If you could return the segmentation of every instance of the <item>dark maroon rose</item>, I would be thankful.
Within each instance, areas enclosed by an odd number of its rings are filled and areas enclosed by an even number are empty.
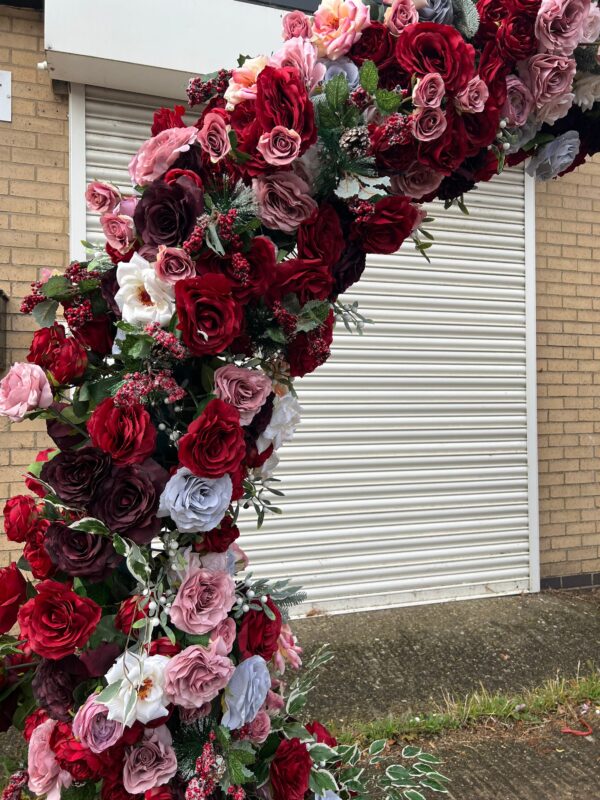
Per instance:
[[[102,296],[112,314],[117,318],[121,319],[121,312],[114,298],[119,288],[119,286],[116,275],[117,273],[117,268],[113,267],[102,275],[100,289]]]
[[[69,711],[73,708],[74,701],[73,694],[77,686],[89,677],[86,668],[76,656],[69,656],[59,660],[42,659],[39,663],[32,681],[33,693],[37,703],[53,719],[61,721],[69,721],[70,717]]]
[[[242,659],[246,659],[258,654],[268,662],[276,651],[278,647],[278,639],[281,632],[282,622],[281,612],[269,596],[266,604],[275,618],[271,620],[263,610],[250,610],[243,615],[241,624],[238,631],[237,642]]]
[[[308,221],[302,224],[298,230],[298,254],[300,258],[319,260],[330,267],[339,260],[344,248],[344,235],[339,216],[331,204],[323,203]]]
[[[103,677],[113,664],[122,651],[120,646],[114,642],[105,642],[91,650],[84,651],[80,656],[80,660],[85,667],[91,679],[92,678]]]
[[[448,93],[455,94],[464,89],[475,72],[475,52],[473,46],[467,43],[453,26],[427,22],[419,22],[405,27],[401,35],[396,39],[396,57],[400,66],[406,73],[420,77],[428,73],[439,73],[443,79]]]
[[[273,800],[302,800],[308,790],[310,774],[313,763],[308,752],[306,745],[297,738],[283,739],[280,743],[270,766],[270,781],[272,789]]]
[[[396,40],[384,24],[372,20],[370,26],[363,31],[359,39],[353,46],[348,55],[359,67],[367,60],[373,61],[380,70],[392,66],[395,62],[395,52]]]
[[[204,211],[203,192],[194,181],[185,176],[170,184],[163,181],[156,181],[147,188],[137,206],[134,215],[135,227],[144,243],[153,246],[180,246],[188,237],[194,228],[197,219]]]
[[[274,280],[269,292],[268,297],[271,303],[281,300],[288,295],[295,294],[302,306],[312,300],[326,300],[331,293],[333,282],[331,274],[327,266],[320,261],[303,259],[290,259],[279,264],[274,275]]]
[[[156,516],[160,496],[168,479],[168,473],[153,460],[148,460],[143,463],[114,468],[110,474],[99,486],[95,496],[89,507],[90,514],[104,522],[111,531],[131,539],[138,544],[148,544],[161,528],[161,521]]]
[[[231,544],[239,537],[240,533],[239,529],[232,521],[231,517],[226,516],[221,522],[219,527],[203,534],[203,546],[210,552],[225,553]]]
[[[122,559],[115,551],[111,541],[108,537],[71,528],[60,522],[53,522],[47,530],[44,545],[47,552],[57,569],[66,574],[73,577],[86,578],[92,582],[98,582],[105,579],[108,575]]]
[[[104,356],[111,352],[114,340],[115,332],[115,327],[112,320],[107,315],[100,315],[85,323],[73,331],[73,336],[99,356]]]
[[[49,436],[60,450],[66,450],[76,446],[84,441],[86,437],[80,433],[69,424],[63,422],[59,419],[48,419],[46,422],[46,428]],[[52,408],[59,411],[68,406],[66,403],[53,403]]]
[[[98,485],[109,472],[111,465],[111,458],[109,454],[91,446],[79,449],[62,451],[52,459],[44,463],[40,477],[53,488],[57,496],[68,504],[78,506],[85,506],[91,499]]]
[[[274,394],[272,393],[267,398],[265,402],[259,411],[254,417],[249,425],[245,427],[246,434],[256,440],[264,431],[268,425],[272,416],[274,400]]]
[[[363,249],[353,242],[349,242],[346,247],[339,260],[333,265],[332,270],[335,294],[341,294],[360,279],[365,268],[366,264],[366,255]]]

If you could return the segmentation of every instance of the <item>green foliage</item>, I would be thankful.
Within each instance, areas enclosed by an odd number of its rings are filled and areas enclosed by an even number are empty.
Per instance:
[[[100,792],[100,786],[92,782],[87,782],[85,783],[76,783],[66,789],[61,789],[61,800],[96,800]]]
[[[66,277],[57,275],[49,278],[41,287],[41,291],[44,296],[49,299],[61,300],[70,298],[74,294],[74,290],[72,284]]]
[[[366,60],[360,68],[359,75],[360,84],[363,89],[371,95],[375,93],[378,87],[379,81],[379,73],[377,67],[374,62],[370,60]]]
[[[346,76],[342,74],[338,74],[325,84],[325,96],[330,107],[334,111],[339,112],[343,111],[348,101],[350,93],[349,85]]]
[[[40,327],[50,327],[54,324],[58,307],[58,302],[53,299],[48,299],[36,305],[32,313],[35,320]]]
[[[384,113],[391,114],[397,112],[402,102],[402,98],[398,93],[384,89],[378,89],[375,93],[375,98],[378,109]]]
[[[476,5],[472,0],[452,0],[454,16],[453,24],[459,31],[465,39],[472,39],[478,31],[480,21]]]

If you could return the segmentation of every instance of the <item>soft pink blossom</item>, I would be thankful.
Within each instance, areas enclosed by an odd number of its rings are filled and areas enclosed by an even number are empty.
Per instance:
[[[574,92],[567,92],[566,94],[557,97],[544,104],[538,108],[536,116],[537,120],[542,123],[553,124],[558,120],[566,116],[573,104],[575,97]]]
[[[292,233],[318,208],[317,204],[310,195],[310,189],[308,185],[301,177],[291,172],[278,172],[270,175],[260,176],[254,180],[253,185],[254,194],[258,204],[260,218],[267,227]]]
[[[600,38],[600,6],[595,3],[591,3],[588,15],[584,22],[582,32],[582,36],[580,40],[580,44],[593,44]]]
[[[177,760],[175,752],[172,746],[172,736],[165,725],[155,729],[146,729],[144,736],[140,742],[129,749],[126,756],[123,771],[123,785],[130,794],[137,795],[167,783],[174,777],[177,771]]]
[[[125,215],[114,213],[106,213],[100,219],[104,234],[109,245],[122,254],[126,253],[130,249],[134,239],[134,226],[132,217]]]
[[[230,152],[232,147],[229,135],[231,128],[223,114],[216,112],[210,112],[205,115],[203,125],[198,135],[198,141],[202,148],[208,155],[212,163],[218,163]]]
[[[539,45],[539,51],[567,56],[571,55],[583,36],[584,27],[587,23],[590,6],[590,0],[542,0],[535,24],[535,32]]]
[[[154,266],[157,277],[161,280],[170,284],[174,284],[178,281],[195,276],[196,273],[194,263],[188,253],[184,249],[173,247],[168,247],[164,245],[159,245],[157,254]]]
[[[248,567],[249,559],[247,555],[243,549],[235,541],[230,547],[230,551],[235,559],[235,571],[236,573],[244,570]]]
[[[189,151],[191,145],[197,141],[198,131],[195,127],[168,128],[143,143],[129,165],[129,172],[134,185],[146,186],[166,173],[167,171],[182,153]]]
[[[236,366],[231,364],[217,368],[214,374],[214,393],[216,397],[234,406],[240,412],[240,425],[245,426],[250,424],[272,391],[272,383],[270,379],[264,372]]]
[[[257,148],[267,163],[273,166],[287,166],[299,156],[302,140],[299,134],[294,130],[286,128],[282,126],[277,126],[268,133],[263,134],[258,141]]]
[[[257,77],[267,64],[269,59],[265,56],[260,56],[255,58],[247,59],[241,67],[234,69],[227,89],[224,95],[228,108],[232,109],[239,103],[248,100],[255,100],[257,89],[256,85]]]
[[[119,205],[118,212],[119,214],[126,215],[133,218],[135,210],[141,197],[133,195],[122,197]]]
[[[444,176],[436,170],[415,160],[404,173],[392,177],[390,182],[393,193],[406,196],[412,199],[420,200],[438,189],[442,181]]]
[[[98,181],[92,181],[86,188],[85,196],[87,208],[91,211],[97,213],[103,213],[113,211],[120,201],[121,197],[119,190],[111,184]]]
[[[311,37],[312,33],[312,28],[310,19],[303,11],[296,10],[285,14],[283,18],[283,37],[285,41],[296,37],[307,39]]]
[[[385,12],[384,19],[384,23],[392,35],[399,36],[407,25],[413,24],[418,22],[418,12],[413,0],[393,0],[392,4]]]
[[[447,122],[445,114],[440,108],[429,107],[420,108],[412,115],[411,120],[412,131],[415,138],[420,141],[432,141],[439,138],[443,133],[447,126]]]
[[[284,707],[285,705],[285,699],[278,693],[269,689],[264,708],[272,716],[277,716]]]
[[[484,109],[489,96],[489,91],[487,85],[479,76],[475,76],[470,80],[465,88],[457,95],[456,104],[460,111],[470,113],[481,113]]]
[[[427,73],[418,80],[413,90],[412,101],[414,106],[419,107],[440,107],[445,93],[445,85],[443,79],[439,73]]]
[[[246,738],[256,744],[261,744],[265,742],[271,730],[271,720],[267,712],[263,709],[261,709],[253,721],[246,726]]]
[[[545,54],[535,54],[525,61],[519,63],[519,75],[529,88],[538,109],[552,101],[562,98],[571,91],[573,80],[576,70],[576,60],[561,55]]]
[[[13,422],[22,421],[26,414],[37,409],[44,409],[49,407],[53,401],[52,391],[46,374],[42,368],[36,364],[30,363],[15,363],[0,383],[0,416],[6,416]]]
[[[164,691],[170,702],[187,709],[196,709],[213,700],[228,683],[234,671],[233,662],[225,655],[219,654],[214,645],[208,648],[197,645],[192,645],[176,655],[169,662],[165,671]]]
[[[506,120],[508,127],[520,127],[524,126],[529,116],[533,111],[535,104],[534,99],[528,87],[520,78],[515,75],[509,75],[506,79],[507,94],[505,104],[503,108],[502,115]]]
[[[50,739],[57,723],[55,720],[49,719],[36,727],[30,739],[28,753],[28,789],[37,796],[46,795],[47,800],[60,800],[61,789],[69,787],[72,783],[72,778],[69,773],[61,769],[50,746]]]
[[[122,736],[124,732],[124,727],[122,723],[108,719],[109,709],[104,704],[96,702],[96,695],[91,695],[78,710],[74,718],[72,727],[74,736],[93,752],[98,754],[113,746]]]
[[[282,47],[269,59],[269,65],[277,67],[292,67],[297,69],[308,90],[312,91],[324,78],[326,71],[326,66],[318,61],[316,48],[311,42],[299,37],[287,40]]]
[[[292,631],[289,625],[283,624],[278,640],[278,648],[273,657],[275,668],[278,673],[283,674],[286,668],[287,663],[294,669],[299,669],[302,664],[301,655],[303,651]]]
[[[170,611],[172,623],[180,630],[192,634],[207,634],[226,618],[235,601],[235,583],[228,573],[210,571],[199,566],[197,561],[193,560],[189,564]]]
[[[235,640],[237,631],[235,622],[231,617],[227,617],[224,621],[219,624],[210,634],[211,645],[215,650],[218,655],[225,656],[229,655],[233,647]]]
[[[317,47],[319,56],[334,60],[346,55],[355,43],[360,39],[363,30],[370,25],[370,8],[360,0],[322,0],[313,18],[313,41]]]

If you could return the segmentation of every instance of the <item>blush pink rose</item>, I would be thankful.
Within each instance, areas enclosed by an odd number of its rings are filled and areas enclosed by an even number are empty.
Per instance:
[[[595,3],[592,3],[582,29],[582,35],[580,40],[580,44],[592,44],[596,42],[600,36],[600,6]]]
[[[475,76],[470,80],[465,88],[457,95],[456,104],[458,109],[464,112],[471,113],[478,113],[482,112],[489,97],[489,91],[487,85],[479,76]]]
[[[309,92],[313,90],[323,79],[326,73],[326,65],[318,61],[315,46],[309,41],[296,37],[285,42],[281,49],[273,55],[269,61],[269,65],[280,68],[287,67],[292,67],[298,71]]]
[[[246,59],[242,66],[233,70],[229,84],[224,96],[227,103],[227,108],[231,110],[239,103],[248,100],[255,100],[257,91],[256,83],[258,76],[267,64],[269,59],[265,56],[260,56],[252,59]]]
[[[301,148],[302,140],[300,136],[296,131],[281,126],[277,126],[268,133],[263,134],[258,141],[257,148],[267,163],[273,166],[287,166],[298,157]]]
[[[235,622],[231,617],[227,617],[224,621],[217,626],[210,634],[211,645],[217,654],[223,656],[227,656],[233,648],[236,636],[236,626]]]
[[[188,253],[181,248],[159,245],[154,266],[157,277],[166,283],[173,284],[181,280],[194,277],[196,273],[194,263]]]
[[[85,194],[87,208],[91,211],[97,213],[101,213],[112,212],[122,199],[119,190],[111,184],[97,181],[93,181],[87,187]]]
[[[130,217],[134,217],[135,210],[140,199],[138,196],[126,196],[121,199],[118,210],[119,214],[126,215]]]
[[[286,667],[287,663],[294,669],[299,669],[302,665],[301,655],[303,651],[292,631],[289,625],[283,624],[278,640],[278,648],[273,657],[275,668],[279,674],[284,674]]]
[[[176,161],[180,154],[189,151],[191,145],[197,141],[198,131],[196,127],[167,128],[143,143],[129,165],[129,173],[134,185],[144,186],[149,184],[166,173],[170,166]]]
[[[297,37],[307,39],[311,37],[312,33],[312,28],[310,18],[301,11],[297,10],[285,14],[283,18],[283,38],[285,41]]]
[[[576,70],[576,60],[561,55],[545,54],[536,54],[519,64],[519,75],[528,87],[534,99],[537,108],[539,109],[546,104],[561,98],[571,91],[573,80]]]
[[[564,95],[555,98],[538,108],[536,116],[537,120],[542,123],[553,124],[558,120],[566,116],[573,104],[575,97],[574,92],[569,92]]]
[[[439,138],[444,132],[447,126],[447,122],[446,117],[442,109],[433,107],[420,108],[412,115],[411,122],[412,130],[414,137],[420,141],[432,141]]]
[[[211,702],[229,682],[234,672],[234,667],[232,662],[227,656],[218,654],[213,646],[208,648],[197,645],[192,645],[173,657],[169,662],[165,671],[164,691],[171,702],[178,706],[191,710],[203,707],[205,703]]]
[[[140,742],[128,750],[125,760],[123,771],[123,786],[132,795],[140,794],[169,782],[175,775],[177,771],[177,760],[175,752],[172,746],[172,737],[167,727],[163,725],[153,730],[147,729],[144,736]]]
[[[444,176],[436,170],[415,160],[403,174],[393,176],[390,181],[393,193],[405,196],[414,199],[419,200],[437,190],[441,183]]]
[[[363,30],[370,26],[370,8],[360,0],[322,0],[313,18],[313,36],[312,40],[316,46],[320,57],[325,57],[331,60],[336,60],[347,54],[354,44],[360,39]]]
[[[271,175],[261,176],[253,180],[253,191],[259,207],[259,215],[263,223],[270,228],[287,232],[293,232],[318,209],[317,204],[311,196],[308,184],[299,176],[291,172],[279,172]]]
[[[431,107],[435,108],[440,107],[445,93],[445,87],[443,79],[439,73],[428,73],[421,77],[417,82],[413,92],[412,101],[414,106],[419,107]]]
[[[103,215],[100,219],[104,234],[109,245],[122,254],[126,253],[130,248],[134,239],[134,226],[132,217],[122,214],[117,214],[111,212]]]
[[[384,19],[384,23],[392,35],[399,36],[407,25],[413,24],[418,22],[418,12],[413,0],[393,0],[392,4],[385,12]]]
[[[533,111],[535,105],[533,97],[530,91],[523,81],[515,75],[509,75],[506,79],[507,95],[504,107],[503,106],[502,115],[506,120],[508,127],[520,127],[524,126],[529,116]]]
[[[262,371],[243,368],[230,364],[218,368],[214,374],[214,394],[220,399],[234,406],[240,412],[240,422],[242,426],[249,425],[272,391],[272,382]]]
[[[99,754],[116,744],[123,735],[124,727],[122,723],[108,719],[109,709],[104,704],[96,702],[96,695],[91,695],[78,710],[73,721],[73,735],[94,753]]]
[[[231,144],[229,136],[231,128],[226,119],[220,112],[210,112],[205,115],[203,125],[198,135],[198,141],[202,148],[208,155],[212,163],[217,163],[223,159],[231,150]]]
[[[246,728],[246,738],[256,744],[261,744],[265,742],[268,737],[271,730],[271,720],[267,712],[263,709],[261,709],[253,721],[248,724]]]
[[[0,383],[0,416],[6,416],[13,422],[19,422],[31,411],[48,408],[53,402],[52,390],[45,372],[40,366],[32,363],[15,363]]]
[[[61,769],[50,746],[50,739],[57,723],[55,720],[48,720],[35,728],[29,741],[28,758],[28,788],[35,795],[46,795],[47,800],[60,800],[61,788],[68,788],[72,783],[72,778],[69,773]]]
[[[538,40],[540,51],[549,53],[570,56],[582,38],[584,26],[587,22],[590,8],[590,0],[542,0],[535,24],[535,33]]]
[[[178,629],[191,634],[207,634],[226,618],[235,601],[235,583],[228,573],[221,571],[210,571],[199,566],[195,560],[188,567],[171,608],[171,620]]]

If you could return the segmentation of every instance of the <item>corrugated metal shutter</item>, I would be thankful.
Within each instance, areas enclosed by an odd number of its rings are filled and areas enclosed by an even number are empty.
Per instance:
[[[272,517],[255,533],[249,517],[243,539],[255,574],[292,577],[306,587],[310,599],[305,608],[338,611],[517,592],[530,586],[527,455],[524,209],[524,175],[514,169],[468,195],[470,217],[432,205],[434,243],[429,264],[408,244],[395,256],[372,256],[362,282],[348,294],[375,323],[362,338],[337,329],[333,356],[325,366],[297,386],[305,413],[294,443],[284,446],[278,476],[286,493],[282,517]],[[161,100],[87,88],[88,177],[104,177],[127,186],[125,167],[133,150],[147,134],[151,111]],[[89,223],[90,236],[95,232],[93,217]]]

